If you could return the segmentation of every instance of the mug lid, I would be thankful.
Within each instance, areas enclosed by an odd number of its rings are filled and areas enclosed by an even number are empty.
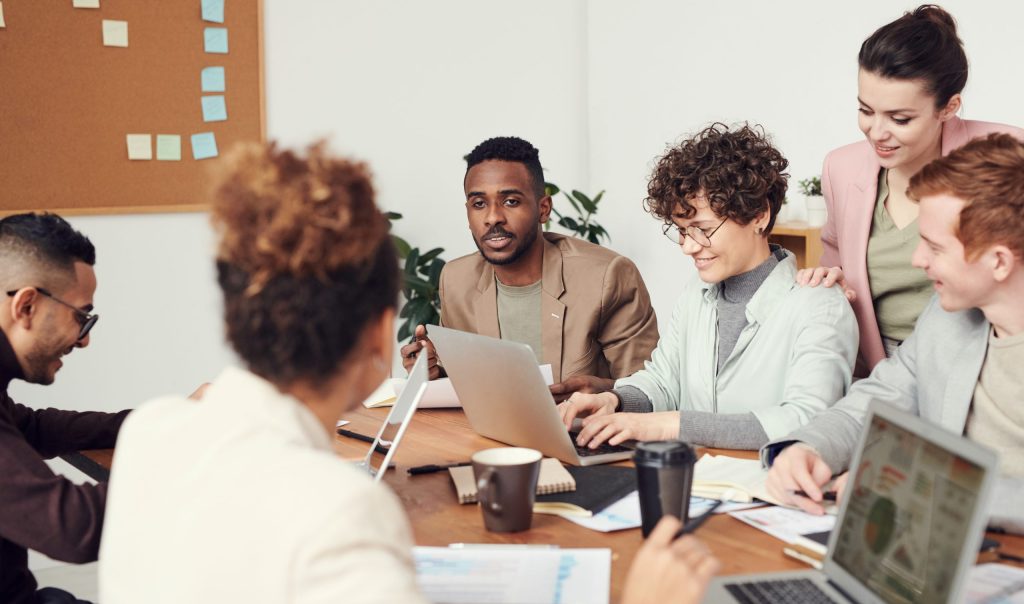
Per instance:
[[[689,462],[695,460],[695,452],[687,443],[677,440],[642,442],[637,444],[633,461],[656,461],[664,463],[672,463]]]

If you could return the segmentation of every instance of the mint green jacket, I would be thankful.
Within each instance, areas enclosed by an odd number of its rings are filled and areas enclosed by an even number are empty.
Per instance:
[[[717,302],[721,285],[704,283],[695,277],[677,301],[670,323],[643,369],[616,382],[614,387],[633,386],[644,392],[651,401],[654,411],[691,410],[730,414],[753,413],[770,439],[776,439],[799,427],[843,397],[850,383],[858,346],[858,328],[852,309],[838,287],[800,287],[795,283],[796,263],[790,252],[767,277],[746,307],[747,324],[721,370],[717,371]]]

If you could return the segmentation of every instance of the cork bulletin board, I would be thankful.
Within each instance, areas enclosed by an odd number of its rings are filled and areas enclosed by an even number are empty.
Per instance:
[[[0,0],[0,213],[46,210],[70,214],[194,211],[206,208],[210,162],[237,142],[265,140],[261,0]]]

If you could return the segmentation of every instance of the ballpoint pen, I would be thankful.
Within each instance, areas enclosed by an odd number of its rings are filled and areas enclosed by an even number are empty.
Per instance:
[[[342,428],[337,428],[337,434],[358,440],[370,443],[374,443],[375,439],[371,437]],[[384,454],[388,453],[388,449],[377,443],[375,450],[377,453]]]
[[[457,462],[459,463],[439,464],[430,464],[408,468],[407,472],[411,475],[415,475],[431,473],[442,471],[448,468],[466,466],[471,465],[471,462]]]

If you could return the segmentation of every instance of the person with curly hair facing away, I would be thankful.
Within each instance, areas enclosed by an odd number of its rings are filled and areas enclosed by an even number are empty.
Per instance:
[[[523,343],[531,347],[539,363],[550,364],[555,383],[550,389],[558,401],[577,391],[602,391],[611,388],[615,378],[626,376],[641,368],[658,341],[657,320],[641,275],[632,261],[606,248],[575,238],[542,230],[550,215],[552,200],[546,191],[538,149],[518,137],[497,137],[483,141],[466,156],[467,168],[464,179],[465,203],[470,231],[479,252],[447,262],[439,278],[440,320],[445,327]],[[430,356],[431,378],[441,375],[426,329],[417,327],[415,341],[401,349],[406,368],[411,368],[417,350],[425,346]]]
[[[558,408],[567,426],[578,416],[586,416],[578,440],[580,445],[618,444],[628,439],[648,441],[679,438],[696,445],[752,450],[801,426],[843,396],[850,382],[857,345],[857,328],[853,313],[842,293],[830,288],[801,288],[795,283],[796,265],[793,254],[767,241],[786,192],[788,162],[758,127],[713,125],[673,148],[658,162],[648,186],[647,210],[665,223],[665,234],[693,260],[698,273],[676,303],[670,325],[644,369],[617,381],[613,391],[597,394],[575,394]]]
[[[227,368],[208,388],[201,404],[174,397],[147,402],[130,416],[117,443],[100,558],[100,593],[104,604],[262,602],[425,603],[415,584],[409,525],[394,494],[331,450],[337,418],[361,402],[388,374],[399,282],[397,258],[364,164],[329,157],[321,144],[310,147],[306,157],[271,145],[245,144],[229,154],[215,194],[211,217],[219,236],[216,265],[224,300],[227,337],[246,368]],[[693,537],[673,540],[680,522],[668,518],[639,552],[625,588],[624,602],[699,601],[718,564],[705,547]]]

